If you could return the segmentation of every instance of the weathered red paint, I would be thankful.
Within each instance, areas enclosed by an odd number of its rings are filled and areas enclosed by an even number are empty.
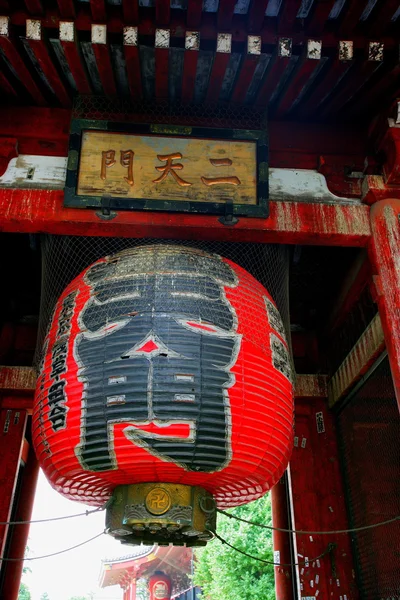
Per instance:
[[[25,0],[25,4],[27,9],[31,15],[42,15],[43,13],[43,9],[42,4],[40,0]]]
[[[0,408],[0,486],[1,490],[0,499],[0,522],[5,522],[10,520],[21,456],[26,425],[27,415],[25,411],[6,409]],[[0,558],[4,556],[4,552],[8,529],[8,525],[0,525]]]
[[[289,565],[293,562],[290,550],[290,534],[275,530],[273,532],[273,542],[274,556],[275,562],[279,555],[280,566],[275,565],[274,569],[275,575],[275,592],[276,600],[293,600],[293,592],[292,569]],[[290,525],[288,515],[288,505],[285,481],[283,477],[271,490],[272,523],[273,527],[283,529],[289,529]]]
[[[108,44],[92,43],[92,47],[95,57],[103,89],[105,94],[111,96],[116,96],[117,92],[115,83],[114,74],[111,62],[110,51]]]
[[[259,61],[259,56],[255,55],[247,54],[242,63],[240,70],[240,72],[235,84],[231,99],[230,101],[235,104],[242,104],[245,102],[246,96],[252,80],[256,68]]]
[[[332,413],[328,410],[326,399],[309,399],[296,401],[295,410],[295,443],[290,466],[294,512],[294,525],[297,530],[327,531],[349,528],[349,523],[347,517],[339,461],[339,457]],[[354,568],[349,534],[319,536],[296,534],[297,562],[306,563],[298,566],[302,586],[301,597],[315,597],[317,589],[321,599],[347,595],[348,600],[357,600],[359,596],[353,576]],[[329,543],[337,544],[332,556],[332,563],[329,554],[315,561],[315,557],[326,551]],[[322,413],[325,432],[317,433],[317,413]],[[335,564],[335,573],[331,568]]]
[[[400,409],[400,220],[400,200],[394,199],[386,199],[373,205],[371,209],[371,225],[372,235],[369,246],[369,254],[373,271],[377,302],[381,319],[393,380],[397,400]]]
[[[167,100],[169,92],[169,48],[155,48],[155,95],[157,100]]]
[[[10,533],[11,541],[7,556],[9,558],[19,559],[24,557],[30,528],[29,522],[31,518],[39,469],[39,464],[32,446],[28,449],[27,463],[21,467],[22,471],[22,478],[16,513],[14,517],[16,521],[25,521],[26,523],[12,526]],[[18,595],[24,562],[18,560],[15,562],[8,562],[4,563],[3,583],[1,592],[3,597],[9,600],[18,600]]]
[[[41,68],[55,94],[63,108],[67,108],[71,106],[71,100],[60,78],[46,47],[44,40],[38,40],[26,39]]]
[[[208,89],[206,98],[206,102],[212,104],[218,102],[219,96],[226,71],[230,58],[230,53],[221,53],[217,52],[215,55],[213,64],[208,84]]]
[[[0,47],[8,60],[17,74],[20,80],[37,104],[44,107],[47,103],[44,97],[31,76],[29,71],[19,53],[12,38],[6,36],[0,35]]]
[[[60,41],[62,47],[70,70],[76,84],[78,92],[81,94],[90,94],[92,90],[84,68],[78,46],[76,41]]]
[[[184,53],[184,60],[182,81],[181,98],[184,103],[189,103],[193,101],[194,92],[195,86],[197,65],[199,52],[196,50],[192,50],[192,51]]]
[[[295,394],[296,401],[314,398],[327,398],[327,375],[319,375],[299,374],[296,375]]]
[[[139,54],[139,50],[137,46],[128,45],[124,45],[124,50],[126,66],[128,78],[129,86],[131,94],[134,99],[142,98],[142,87],[141,70]]]
[[[22,367],[0,366],[0,394],[8,393],[22,395],[26,394],[31,395],[34,393],[36,385],[36,371],[31,367]]]
[[[270,215],[268,219],[248,218],[240,218],[238,224],[232,227],[222,225],[216,216],[208,216],[184,213],[180,214],[166,213],[121,211],[111,219],[105,219],[95,210],[63,208],[63,191],[0,189],[0,231],[37,233],[42,232],[69,235],[85,235],[129,237],[155,237],[177,239],[214,239],[230,241],[250,241],[254,242],[321,245],[334,245],[362,247],[367,245],[370,235],[369,208],[365,205],[333,205],[312,203],[278,202],[270,202]]]

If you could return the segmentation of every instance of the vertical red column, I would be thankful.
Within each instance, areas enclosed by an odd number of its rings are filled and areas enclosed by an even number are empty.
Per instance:
[[[376,297],[384,333],[397,401],[400,409],[400,200],[392,199],[388,199],[375,203],[371,209],[371,221],[372,235],[369,252],[376,292]]]
[[[33,447],[30,445],[26,463],[22,468],[21,482],[17,508],[14,515],[14,520],[30,522],[34,500],[39,469],[39,465]],[[4,566],[4,574],[3,583],[1,591],[2,597],[12,600],[17,600],[22,573],[23,565],[23,561],[17,561],[13,562],[6,562]],[[8,558],[18,559],[24,556],[29,534],[29,523],[12,526],[9,533],[10,541],[7,553]]]
[[[6,409],[1,409],[0,412],[0,516],[0,522],[6,522],[10,520],[20,463],[26,425],[27,415],[26,411]],[[4,556],[5,545],[7,539],[8,525],[0,525],[0,558]]]
[[[290,541],[288,533],[273,530],[274,563],[280,563],[280,566],[275,565],[275,586],[276,600],[293,600],[293,593],[292,570],[290,566],[285,566],[291,563]],[[289,529],[288,509],[285,480],[283,477],[271,490],[272,519],[273,527],[284,529]]]

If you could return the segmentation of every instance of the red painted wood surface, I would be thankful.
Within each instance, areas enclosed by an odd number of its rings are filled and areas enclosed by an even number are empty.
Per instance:
[[[6,94],[12,98],[15,99],[17,98],[17,94],[16,92],[9,81],[4,74],[0,71],[0,87],[3,91]]]
[[[123,16],[125,23],[131,25],[136,25],[139,20],[139,15],[138,11],[139,7],[138,0],[122,0]]]
[[[311,10],[311,14],[308,21],[307,26],[307,30],[311,36],[316,36],[321,35],[327,23],[328,18],[331,11],[335,3],[335,0],[318,0],[313,3]]]
[[[278,34],[285,35],[293,31],[295,25],[296,17],[300,7],[300,4],[298,0],[286,0],[282,2],[279,15],[278,24]]]
[[[219,0],[219,3],[217,17],[217,25],[219,30],[224,31],[230,31],[232,23],[232,19],[234,14],[234,9],[236,4],[236,0]]]
[[[11,159],[18,156],[17,146],[19,141],[15,138],[1,137],[0,135],[0,177],[4,174],[8,166]]]
[[[277,119],[281,118],[285,113],[289,113],[294,103],[300,95],[315,70],[321,65],[319,60],[305,58],[296,68],[296,71],[291,81],[291,84],[288,90],[284,93],[279,102],[279,106],[275,110],[275,114]]]
[[[341,25],[339,30],[339,34],[346,37],[353,35],[355,29],[359,23],[360,19],[365,7],[364,3],[357,0],[348,0],[345,13],[343,16]]]
[[[0,189],[0,231],[21,232],[43,232],[59,234],[128,237],[152,237],[186,239],[213,239],[233,241],[322,245],[365,246],[370,238],[369,207],[365,205],[334,205],[310,203],[300,203],[270,202],[270,215],[269,219],[247,218],[240,218],[238,224],[232,227],[225,226],[220,223],[217,216],[203,216],[192,214],[120,211],[113,220],[103,220],[94,210],[63,208],[63,191]]]
[[[321,399],[304,401],[296,401],[295,412],[295,444],[290,465],[294,508],[295,528],[299,530],[328,531],[348,528],[349,524],[346,513],[343,484],[341,478],[338,451],[332,413],[328,410],[326,401]],[[353,576],[353,561],[349,534],[319,536],[315,534],[306,535],[296,534],[298,562],[307,564],[299,564],[300,579],[302,586],[301,597],[314,596],[318,589],[320,599],[331,598],[338,600],[346,595],[348,600],[356,600],[359,596]],[[335,565],[334,569],[329,554],[317,560],[317,556],[326,551],[329,543],[338,544],[332,554]],[[316,414],[322,412],[325,432],[318,434]]]
[[[170,0],[155,0],[156,12],[156,24],[159,26],[165,26],[169,25],[170,19]]]
[[[279,561],[282,566],[274,566],[275,580],[275,592],[276,600],[293,600],[293,590],[292,569],[289,565],[293,562],[290,550],[290,534],[281,531],[273,530],[273,537],[274,561],[276,563],[276,553],[279,552]],[[290,527],[288,515],[289,506],[288,508],[286,487],[284,477],[271,489],[272,524],[274,528],[289,529]]]
[[[90,94],[92,90],[84,67],[78,46],[76,41],[61,41],[61,43],[68,65],[77,87],[78,92],[81,94]]]
[[[40,0],[25,0],[25,4],[28,11],[31,15],[40,15],[43,13],[43,9],[42,4]]]
[[[16,521],[29,521],[31,518],[39,470],[39,464],[32,446],[29,449],[26,464],[22,467],[22,478],[20,492],[18,500],[17,509],[14,517]],[[21,577],[24,564],[22,559],[21,561],[9,562],[4,563],[4,567],[2,591],[2,596],[8,600],[17,600],[18,596]],[[24,524],[15,525],[10,528],[10,534],[11,540],[7,556],[9,558],[19,559],[24,557],[29,535],[29,523]]]
[[[71,19],[75,18],[75,11],[74,0],[57,0],[57,2],[61,18],[66,19]]]
[[[397,401],[400,409],[400,200],[388,199],[375,203],[371,208],[371,223],[372,235],[369,247],[369,252],[376,291],[376,297],[384,333]]]
[[[109,46],[105,44],[92,43],[92,47],[95,57],[103,89],[105,94],[111,96],[116,96],[117,92],[111,60]]]
[[[139,50],[137,46],[128,45],[124,45],[124,51],[128,78],[130,91],[131,94],[134,99],[142,98],[143,93],[142,88],[141,67],[140,65]]]
[[[269,67],[267,76],[264,79],[264,83],[258,93],[255,104],[261,108],[267,107],[269,101],[281,79],[285,70],[290,62],[290,58],[286,57],[284,58],[276,57],[271,67]]]
[[[183,70],[182,85],[181,98],[184,103],[189,103],[193,101],[194,91],[195,88],[196,72],[199,52],[196,50],[184,52],[184,61]]]
[[[0,521],[3,522],[10,520],[11,513],[21,456],[26,424],[27,416],[25,411],[5,409],[0,408],[0,487],[1,491],[0,498]],[[3,557],[8,530],[8,525],[0,525],[0,557]]]
[[[244,103],[245,99],[253,77],[256,68],[259,61],[259,56],[247,54],[244,58],[241,65],[240,72],[236,81],[234,89],[231,98],[231,102],[235,104],[235,103],[240,104]]]
[[[107,19],[107,13],[106,9],[105,0],[90,0],[90,2],[91,14],[94,21],[98,21],[105,22]]]
[[[202,12],[203,0],[188,0],[187,21],[187,28],[193,28],[197,29],[200,25],[202,20]]]
[[[169,48],[155,48],[155,96],[157,100],[168,100],[169,73]]]
[[[372,21],[372,25],[370,29],[370,33],[371,37],[375,37],[382,36],[385,32],[391,25],[391,20],[394,15],[399,7],[398,0],[386,0],[383,2],[377,2],[376,8],[374,12]]]
[[[299,110],[299,116],[313,118],[319,105],[332,91],[339,80],[348,70],[353,64],[349,61],[341,61],[336,59],[329,65],[328,65],[321,77],[320,82],[313,86],[311,93],[307,98],[307,100]]]
[[[0,47],[14,69],[22,83],[38,105],[43,106],[47,104],[46,100],[32,78],[28,69],[25,65],[18,51],[15,47],[13,40],[11,38],[4,36],[0,36]]]
[[[259,33],[263,27],[265,15],[269,0],[257,0],[250,3],[248,14],[248,26],[249,32],[254,33]]]
[[[37,40],[27,39],[27,42],[31,48],[42,70],[55,94],[63,108],[67,108],[71,106],[71,100],[65,88],[51,59],[47,48],[43,40]]]
[[[209,80],[207,93],[206,100],[207,103],[216,103],[218,100],[224,78],[226,71],[230,58],[230,53],[218,53],[218,51],[215,55],[213,64]]]

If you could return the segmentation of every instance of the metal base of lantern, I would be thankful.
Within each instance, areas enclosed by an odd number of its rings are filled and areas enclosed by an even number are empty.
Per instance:
[[[106,527],[108,533],[123,543],[133,545],[146,544],[151,545],[155,543],[161,545],[204,546],[213,536],[216,525],[216,506],[212,495],[202,488],[168,483],[145,483],[145,484],[117,486],[114,491],[111,503],[106,512]]]

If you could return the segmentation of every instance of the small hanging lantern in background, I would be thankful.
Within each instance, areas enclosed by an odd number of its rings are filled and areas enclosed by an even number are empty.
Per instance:
[[[227,259],[197,249],[162,244],[132,248],[95,262],[71,282],[57,302],[45,342],[33,417],[33,439],[41,465],[53,487],[69,498],[99,506],[112,497],[106,516],[109,533],[125,543],[165,543],[205,545],[215,527],[215,506],[230,507],[258,499],[281,478],[290,457],[293,432],[293,397],[289,352],[280,315],[267,290],[245,270]]]
[[[171,594],[171,578],[161,571],[157,571],[149,578],[149,584],[150,600],[170,600]]]

